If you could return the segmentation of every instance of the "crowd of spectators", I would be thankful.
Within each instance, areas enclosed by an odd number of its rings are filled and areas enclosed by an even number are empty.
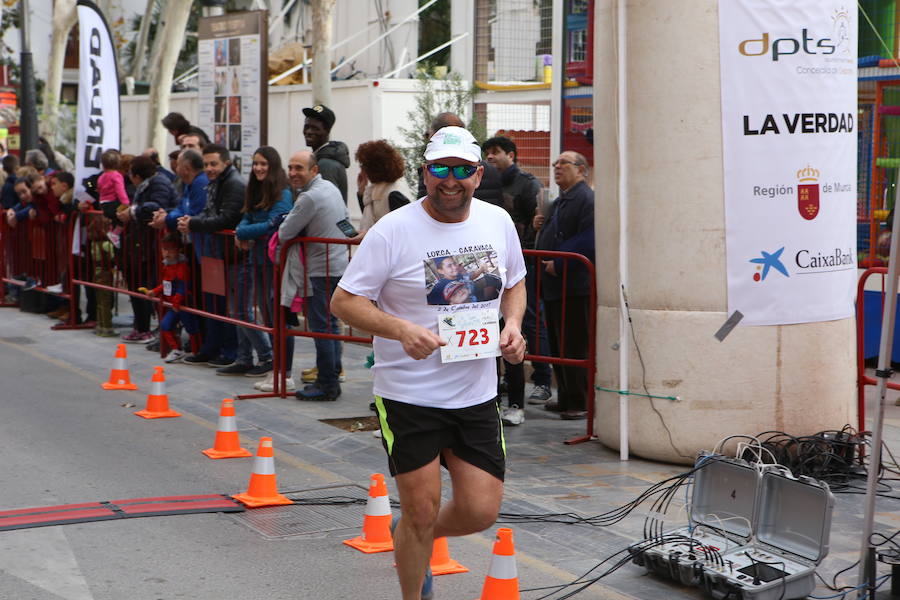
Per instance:
[[[361,216],[355,231],[349,221],[347,168],[351,165],[348,145],[330,138],[338,116],[328,107],[317,105],[303,110],[305,148],[294,153],[286,164],[274,147],[256,148],[247,180],[235,167],[229,149],[212,143],[206,133],[175,112],[161,120],[178,146],[162,165],[157,149],[149,148],[136,157],[111,148],[101,154],[102,172],[76,185],[72,163],[44,140],[21,159],[11,154],[2,157],[0,200],[9,232],[28,222],[59,225],[59,233],[80,214],[80,256],[86,265],[77,276],[98,285],[71,289],[77,314],[69,316],[68,303],[50,303],[48,315],[59,320],[94,325],[95,334],[166,350],[165,362],[214,367],[218,375],[259,377],[254,387],[264,392],[274,389],[272,338],[259,330],[236,322],[272,327],[280,320],[296,328],[302,315],[312,332],[341,334],[341,325],[330,311],[329,301],[348,261],[347,247],[337,244],[291,244],[280,283],[280,297],[275,298],[274,261],[284,244],[295,237],[362,239],[377,220],[425,195],[421,172],[417,197],[406,183],[404,158],[386,139],[363,142],[353,155],[359,167],[355,193]],[[497,135],[482,143],[484,174],[474,196],[508,211],[524,249],[578,252],[594,261],[593,198],[586,158],[575,152],[563,151],[553,164],[553,175],[561,194],[555,202],[544,201],[542,184],[518,165],[518,150],[513,139]],[[584,358],[588,352],[589,281],[577,261],[528,259],[526,263],[527,309],[522,329],[531,354]],[[532,362],[532,387],[526,398],[526,368],[497,360],[503,376],[497,398],[507,397],[500,414],[507,425],[523,424],[525,403],[541,405],[567,419],[584,418],[589,383],[585,369]],[[341,341],[315,337],[316,365],[303,369],[297,386],[293,372],[294,336],[287,336],[287,386],[300,400],[327,401],[338,399],[344,378]],[[435,260],[428,296],[444,304],[486,292],[494,275],[487,267],[452,258]],[[115,332],[112,318],[114,289],[129,289],[132,318],[130,330]],[[440,113],[426,135],[448,126],[464,126],[454,113]],[[183,308],[199,309],[220,318],[197,318]],[[76,198],[72,192],[83,185],[85,192]]]

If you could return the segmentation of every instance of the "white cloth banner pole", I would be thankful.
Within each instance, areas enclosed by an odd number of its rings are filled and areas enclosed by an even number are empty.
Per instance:
[[[719,0],[719,21],[728,302],[729,315],[739,310],[744,315],[741,325],[775,325],[826,321],[853,317],[857,262],[856,236],[857,138],[857,13],[853,5],[840,0]]]
[[[115,52],[109,28],[100,10],[94,3],[87,0],[79,0],[77,5],[80,39],[79,85],[77,115],[75,179],[75,198],[82,199],[86,197],[82,181],[101,170],[100,157],[106,149],[120,149],[120,122],[119,85]]]

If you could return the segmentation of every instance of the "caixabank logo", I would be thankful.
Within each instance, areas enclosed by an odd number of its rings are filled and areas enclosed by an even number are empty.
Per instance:
[[[775,33],[769,32],[761,32],[758,37],[753,37],[739,41],[738,50],[740,54],[749,57],[765,57],[775,62],[791,56],[816,55],[826,56],[835,55],[849,55],[853,47],[851,37],[852,30],[851,14],[844,6],[834,10],[831,19],[831,31],[827,33],[815,31],[811,26],[801,26],[793,31]]]
[[[799,275],[818,274],[855,269],[855,259],[854,254],[850,248],[845,249],[837,248],[830,250],[816,250],[803,248],[794,252],[794,274]],[[749,259],[749,263],[755,264],[753,276],[754,282],[764,282],[771,272],[775,271],[788,278],[791,276],[782,259],[785,246],[773,251],[760,250],[760,256]]]

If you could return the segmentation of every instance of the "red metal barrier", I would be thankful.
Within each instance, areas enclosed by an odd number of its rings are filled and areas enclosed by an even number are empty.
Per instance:
[[[588,373],[587,398],[586,407],[588,412],[585,435],[566,440],[567,445],[590,440],[594,435],[595,398],[594,385],[596,366],[596,337],[593,332],[596,328],[596,290],[594,265],[583,255],[567,252],[524,250],[525,258],[532,258],[538,266],[541,259],[563,259],[561,276],[563,291],[567,285],[571,262],[576,261],[586,269],[589,279],[589,310],[587,328],[590,333],[587,356],[578,358],[567,357],[565,349],[565,328],[566,310],[565,293],[563,301],[560,343],[562,350],[560,357],[531,353],[527,353],[524,360],[584,368]],[[238,396],[242,399],[266,397],[286,397],[285,342],[287,336],[334,339],[347,342],[371,344],[371,336],[354,335],[351,328],[347,334],[334,334],[309,331],[308,322],[302,331],[287,328],[282,310],[278,310],[275,341],[275,380],[273,392],[268,394],[252,394]],[[285,268],[289,249],[297,244],[318,243],[342,245],[347,246],[352,258],[352,247],[358,243],[347,239],[307,238],[298,237],[282,244],[275,281],[275,303],[279,305],[281,294],[281,275]],[[535,332],[539,331],[543,319],[539,301],[535,311]],[[538,268],[536,274],[536,295],[540,298],[542,270]],[[539,348],[534,339],[528,346],[532,348]],[[326,272],[329,267],[326,260]]]
[[[5,291],[6,285],[12,285],[69,300],[68,274],[66,269],[69,259],[68,250],[71,246],[71,220],[61,222],[50,220],[43,222],[37,219],[31,219],[19,223],[14,227],[10,226],[4,218],[0,223],[0,251],[2,258],[0,265],[0,289],[0,306],[16,306],[17,303],[7,301]],[[52,286],[62,286],[61,291],[48,291]]]
[[[883,313],[885,289],[883,278],[889,270],[885,267],[873,267],[866,270],[859,279],[857,293],[856,311],[857,321],[857,351],[858,423],[857,430],[861,432],[865,430],[865,385],[877,385],[877,380],[866,375],[865,370],[864,341],[865,325],[864,294],[866,282],[871,275],[882,274],[882,304],[881,309]],[[886,385],[888,389],[900,390],[900,382],[887,381]]]

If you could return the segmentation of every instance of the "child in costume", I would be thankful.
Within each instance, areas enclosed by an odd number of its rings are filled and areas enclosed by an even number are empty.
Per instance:
[[[163,301],[171,303],[172,307],[160,321],[161,338],[170,349],[164,360],[168,363],[179,362],[186,354],[181,348],[180,340],[174,334],[174,328],[180,322],[190,336],[191,351],[196,354],[200,348],[200,335],[196,316],[180,309],[186,297],[190,280],[190,270],[183,252],[183,244],[180,236],[177,232],[166,235],[161,244],[163,263],[160,273],[161,284],[151,290],[139,288],[151,297],[160,296]]]

